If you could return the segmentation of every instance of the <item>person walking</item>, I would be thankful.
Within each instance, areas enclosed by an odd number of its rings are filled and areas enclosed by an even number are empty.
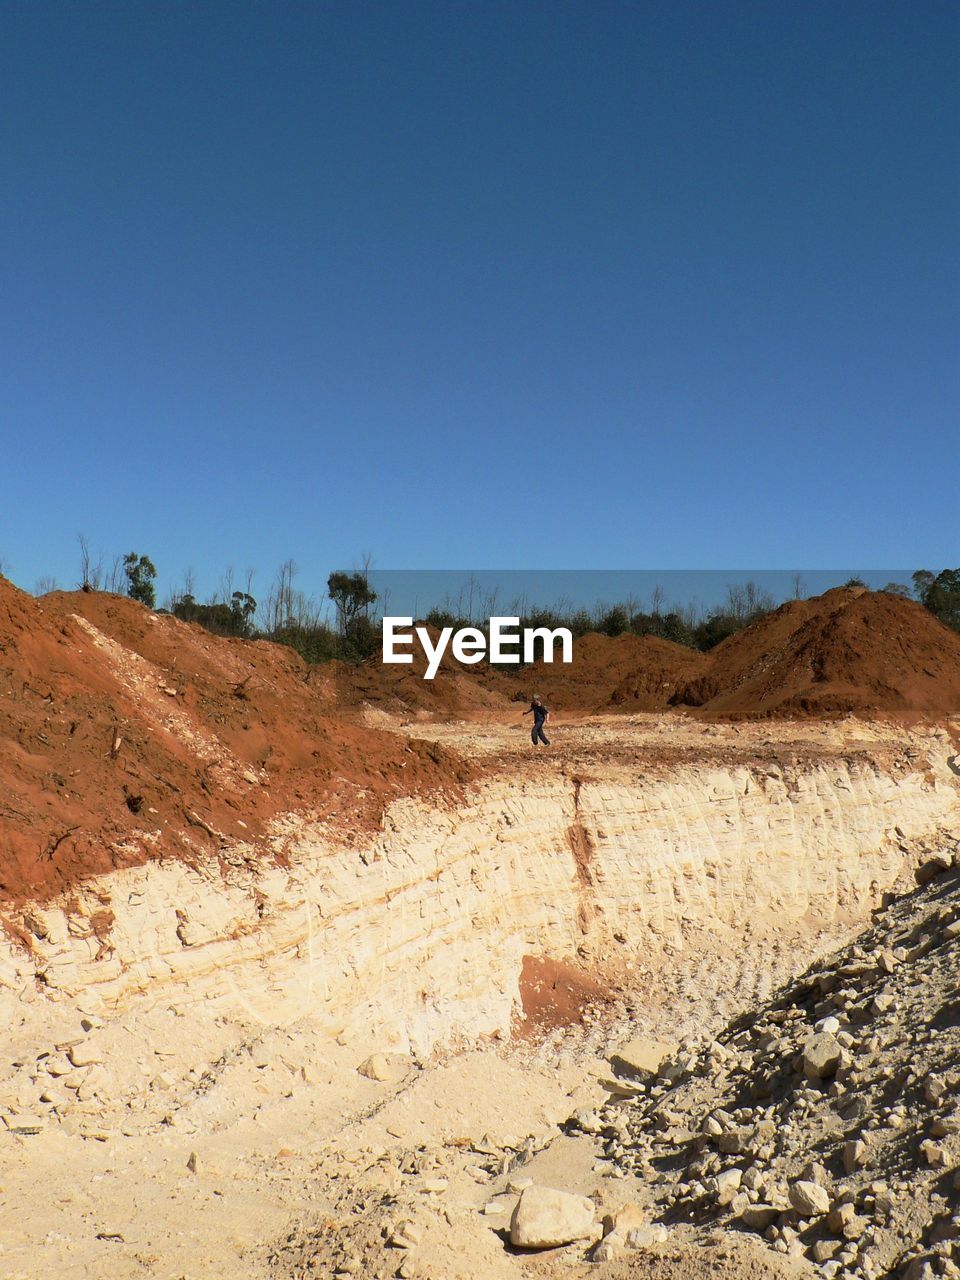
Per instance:
[[[540,744],[549,745],[549,741],[544,731],[544,725],[549,716],[548,710],[541,701],[538,695],[534,695],[530,707],[524,714],[533,714],[534,722],[531,734],[532,743],[536,746]]]

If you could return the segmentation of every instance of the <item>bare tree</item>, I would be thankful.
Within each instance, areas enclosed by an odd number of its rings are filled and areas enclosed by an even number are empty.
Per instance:
[[[672,606],[670,612],[676,615],[681,621],[684,627],[691,631],[695,629],[703,619],[704,611],[698,598],[694,597],[687,603],[682,605],[678,603]]]
[[[792,598],[797,600],[806,598],[808,591],[807,583],[804,577],[798,572],[793,575],[791,580],[792,586]]]
[[[755,582],[751,580],[746,583],[746,595],[748,614],[751,616],[770,612],[775,606],[775,601],[770,592]]]
[[[125,592],[126,586],[126,575],[123,556],[117,555],[114,559],[109,572],[104,579],[104,590],[111,593],[120,594]]]
[[[98,561],[94,562],[90,547],[89,541],[85,535],[81,533],[77,535],[80,550],[81,562],[81,575],[80,588],[85,591],[99,591],[102,585],[103,571],[102,556]]]
[[[773,597],[755,582],[751,580],[741,584],[729,584],[727,589],[728,597],[728,612],[731,617],[740,622],[770,611],[774,605]]]
[[[663,611],[665,596],[664,587],[660,584],[656,584],[651,593],[651,599],[650,612],[655,617],[660,617]]]
[[[213,602],[219,602],[228,603],[231,601],[234,589],[234,571],[232,566],[227,566],[220,583],[217,595]]]
[[[746,605],[745,592],[742,584],[727,584],[727,613],[735,619],[740,620],[744,617],[747,611]]]
[[[297,570],[296,562],[289,558],[279,567],[275,581],[269,592],[263,608],[265,628],[269,632],[274,632],[297,623],[297,593],[293,585]]]
[[[195,600],[195,575],[193,569],[188,567],[184,575],[183,586],[173,586],[169,593],[165,606],[170,612],[174,612],[179,604],[186,599]]]
[[[35,586],[33,595],[40,596],[59,589],[59,585],[56,578],[51,575],[46,575],[38,579]]]

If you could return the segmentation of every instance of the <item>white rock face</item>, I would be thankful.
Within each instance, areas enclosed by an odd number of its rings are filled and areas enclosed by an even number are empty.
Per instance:
[[[549,1248],[588,1238],[596,1232],[595,1207],[589,1198],[545,1187],[531,1186],[522,1192],[513,1213],[510,1228],[511,1243],[516,1247],[529,1248]]]
[[[360,847],[342,845],[323,825],[292,814],[277,822],[265,854],[284,853],[288,867],[253,849],[225,850],[225,864],[154,863],[103,877],[76,892],[69,917],[56,903],[44,904],[31,956],[0,935],[0,1022],[12,1017],[25,999],[72,998],[119,1013],[143,997],[182,1007],[196,1004],[274,1026],[308,1017],[334,1036],[378,1051],[422,1054],[459,1038],[506,1033],[520,1006],[520,975],[525,955],[577,961],[578,951],[602,980],[604,960],[638,954],[649,968],[677,965],[677,951],[738,955],[748,933],[755,946],[771,937],[781,947],[822,929],[864,921],[884,891],[913,866],[902,845],[959,825],[957,779],[936,755],[919,767],[885,766],[853,754],[771,768],[711,760],[658,767],[594,761],[576,785],[560,773],[492,775],[457,809],[400,800],[388,810],[381,830]],[[82,913],[103,910],[98,894],[107,894],[115,917],[106,949],[83,924]]]

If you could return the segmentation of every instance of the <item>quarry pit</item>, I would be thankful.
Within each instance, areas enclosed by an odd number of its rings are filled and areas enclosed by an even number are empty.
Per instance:
[[[951,881],[960,848],[960,639],[912,602],[852,588],[789,604],[703,655],[649,636],[581,637],[572,671],[438,670],[307,664],[281,645],[224,639],[106,593],[52,593],[37,601],[0,579],[0,924],[0,1016],[6,1029],[0,1072],[0,1276],[147,1278],[361,1276],[374,1280],[556,1280],[560,1277],[875,1280],[909,1274],[949,1277],[943,1177],[921,1154],[954,1161],[951,1143],[893,1151],[887,1176],[911,1212],[881,1221],[874,1183],[833,1189],[874,1218],[861,1254],[778,1200],[768,1233],[707,1227],[718,1175],[748,1177],[747,1213],[765,1185],[758,1170],[731,1168],[668,1105],[685,1079],[715,1098],[749,1065],[762,1099],[770,1068],[747,1054],[790,1044],[776,1101],[786,1148],[770,1155],[771,1196],[804,1173],[803,1144],[824,1152],[823,1178],[848,1178],[805,1118],[849,1088],[892,1125],[925,1124],[924,1103],[878,1095],[939,1071],[950,1098],[956,988],[948,950],[960,932],[960,889]],[[528,1184],[568,1192],[591,1218],[590,1232],[554,1249],[511,1245],[511,1215]],[[785,1023],[812,1030],[827,1017],[856,1061],[821,1091],[804,1082]],[[641,1215],[644,1245],[594,1261],[602,1215]],[[532,750],[522,710],[532,684],[551,706],[550,749]],[[624,1078],[616,1063],[649,1055],[666,1054],[647,1082]],[[879,957],[902,987],[857,997]],[[838,1001],[807,999],[809,965]],[[695,1125],[713,1121],[694,1092],[685,1104]],[[896,1057],[901,1043],[917,1047],[913,1066]],[[857,1018],[895,1020],[861,1032]],[[850,1122],[833,1115],[832,1143]]]
[[[0,964],[0,999],[8,1046],[2,1105],[15,1153],[7,1168],[7,1205],[24,1206],[39,1183],[54,1190],[55,1216],[37,1207],[4,1222],[4,1274],[225,1275],[240,1264],[247,1275],[297,1274],[271,1246],[290,1226],[334,1216],[357,1150],[375,1161],[434,1143],[458,1152],[497,1128],[518,1141],[546,1142],[575,1107],[596,1101],[611,1046],[640,1032],[673,1042],[708,1031],[764,999],[805,964],[852,936],[929,855],[960,835],[960,779],[948,730],[845,720],[704,726],[670,713],[556,723],[551,754],[531,757],[522,731],[511,725],[421,724],[393,728],[477,763],[482,776],[456,799],[402,797],[387,806],[378,830],[346,832],[319,812],[278,814],[257,849],[238,840],[192,862],[162,858],[92,877],[63,896],[11,912]],[[531,1261],[507,1255],[484,1221],[477,1186],[459,1169],[458,1213],[442,1275],[524,1274]],[[480,1231],[493,1251],[479,1272],[451,1261]],[[36,1215],[48,1228],[38,1245]]]

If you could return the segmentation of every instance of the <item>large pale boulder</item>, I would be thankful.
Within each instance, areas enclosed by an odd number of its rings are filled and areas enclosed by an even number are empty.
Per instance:
[[[615,1070],[638,1077],[655,1077],[659,1072],[662,1065],[677,1049],[677,1044],[643,1037],[630,1041],[621,1047],[610,1057],[610,1061]]]
[[[588,1198],[554,1189],[532,1185],[522,1192],[513,1211],[510,1228],[511,1243],[516,1247],[529,1248],[550,1248],[597,1235],[594,1203]]]
[[[790,1205],[803,1217],[813,1217],[828,1213],[830,1207],[830,1200],[829,1195],[825,1189],[812,1181],[801,1180],[796,1182],[790,1187],[789,1194]]]
[[[810,1037],[804,1045],[803,1054],[803,1066],[804,1074],[815,1079],[823,1079],[834,1075],[840,1063],[842,1050],[840,1044],[831,1033],[821,1032]]]
[[[357,1069],[360,1074],[372,1080],[383,1083],[398,1084],[409,1073],[411,1064],[409,1059],[402,1055],[394,1054],[389,1055],[377,1052],[369,1056]]]

